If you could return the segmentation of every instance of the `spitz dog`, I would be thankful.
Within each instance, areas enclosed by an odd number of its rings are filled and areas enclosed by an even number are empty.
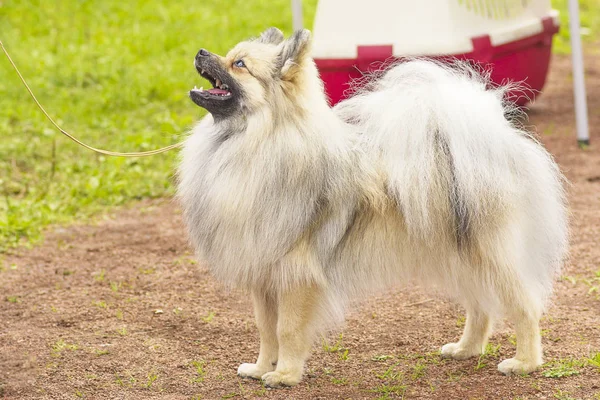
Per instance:
[[[487,77],[463,63],[450,66],[422,59],[399,63],[366,80],[351,97],[331,109],[310,52],[311,32],[302,29],[287,39],[274,27],[254,39],[237,44],[224,58],[201,48],[195,58],[195,68],[214,88],[190,90],[191,100],[210,113],[196,126],[183,148],[178,191],[190,237],[198,256],[221,282],[247,291],[253,303],[260,339],[260,350],[257,362],[239,365],[238,376],[262,379],[267,387],[291,386],[299,383],[315,337],[332,322],[341,319],[345,306],[373,291],[410,281],[440,288],[466,308],[466,324],[460,341],[442,346],[441,356],[462,360],[483,353],[494,318],[505,316],[514,323],[517,340],[516,357],[502,361],[497,368],[506,375],[533,372],[542,362],[539,322],[567,249],[567,221],[561,173],[549,153],[506,116],[515,110],[503,100],[506,87],[491,87]]]

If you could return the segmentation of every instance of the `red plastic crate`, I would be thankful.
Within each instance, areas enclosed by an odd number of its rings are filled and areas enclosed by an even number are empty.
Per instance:
[[[513,82],[524,82],[527,88],[517,93],[509,93],[519,105],[524,105],[538,93],[544,86],[550,62],[552,38],[559,28],[552,17],[542,18],[543,29],[540,33],[497,46],[492,45],[489,35],[485,35],[472,38],[473,51],[468,53],[452,55],[427,56],[431,58],[445,60],[457,59],[470,60],[490,70],[492,81],[498,84]],[[348,94],[349,82],[353,79],[361,77],[362,73],[371,71],[381,68],[382,62],[387,62],[399,59],[392,54],[393,49],[391,45],[380,45],[376,46],[357,46],[357,59],[330,59],[316,58],[315,61],[325,85],[325,89],[332,105],[345,98]]]

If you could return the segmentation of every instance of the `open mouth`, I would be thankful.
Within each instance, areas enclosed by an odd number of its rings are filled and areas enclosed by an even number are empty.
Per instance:
[[[227,84],[223,83],[221,79],[211,76],[207,71],[203,69],[197,68],[201,76],[206,79],[212,84],[213,88],[205,90],[203,87],[197,88],[196,86],[190,91],[190,95],[194,95],[206,98],[217,99],[226,100],[224,99],[230,98],[232,94]]]

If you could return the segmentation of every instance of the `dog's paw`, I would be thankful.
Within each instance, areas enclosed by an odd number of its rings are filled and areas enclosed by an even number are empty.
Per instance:
[[[243,378],[261,379],[264,374],[272,370],[272,369],[261,368],[256,364],[248,363],[244,363],[239,366],[237,373],[237,375]]]
[[[301,373],[299,374],[283,373],[276,371],[265,373],[261,378],[265,386],[269,388],[278,388],[285,387],[294,386],[300,382],[302,377]]]
[[[481,350],[476,348],[465,348],[459,345],[459,343],[448,343],[441,348],[441,356],[444,358],[451,358],[457,360],[463,360],[472,357],[477,356],[481,354]]]
[[[537,362],[526,361],[522,361],[515,358],[510,358],[512,359],[507,359],[498,364],[498,370],[502,373],[506,375],[523,375],[532,372],[538,368],[542,363],[541,361]]]

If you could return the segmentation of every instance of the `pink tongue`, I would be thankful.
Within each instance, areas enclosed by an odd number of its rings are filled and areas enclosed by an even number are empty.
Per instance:
[[[228,91],[217,88],[214,88],[207,91],[212,94],[223,95],[229,94],[229,92]]]

